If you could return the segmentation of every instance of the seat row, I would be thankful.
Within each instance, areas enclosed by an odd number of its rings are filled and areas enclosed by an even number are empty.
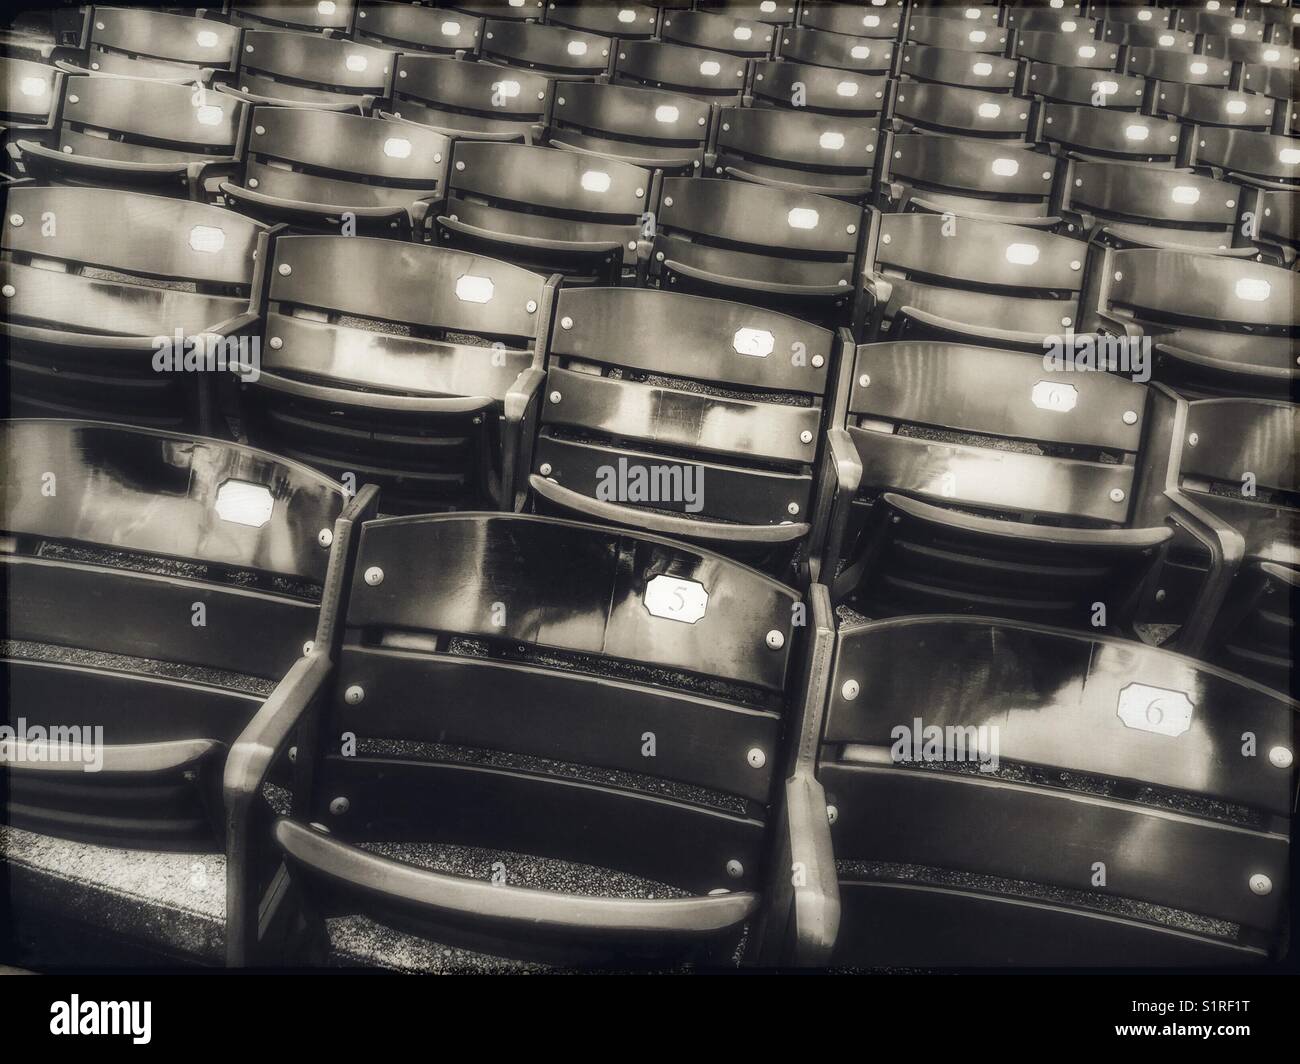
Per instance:
[[[1237,965],[1274,958],[1283,941],[1297,703],[1237,675],[1178,654],[1107,636],[977,616],[837,617],[824,584],[797,591],[716,552],[645,532],[524,514],[466,513],[380,518],[373,486],[353,493],[308,467],[236,443],[85,421],[4,422],[3,564],[13,606],[6,661],[12,713],[27,731],[8,740],[6,817],[17,827],[104,844],[227,854],[226,956],[233,965],[322,962],[329,916],[360,913],[394,927],[493,954],[567,964],[742,963],[864,965]],[[72,707],[100,732],[96,773],[44,752]],[[537,858],[558,861],[567,882],[583,882],[593,866],[615,874],[602,889],[568,893],[530,885]],[[463,846],[489,858],[455,865],[438,856]]]

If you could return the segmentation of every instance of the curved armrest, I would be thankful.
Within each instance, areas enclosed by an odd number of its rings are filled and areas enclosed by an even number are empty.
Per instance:
[[[379,221],[410,216],[408,207],[364,207],[321,204],[295,200],[265,194],[228,182],[222,182],[219,187],[222,193],[237,202],[267,209],[276,213],[310,219],[333,218],[348,212],[359,219]]]
[[[531,489],[552,503],[600,520],[680,538],[737,543],[757,543],[774,544],[791,542],[807,535],[811,527],[806,522],[772,525],[746,525],[699,521],[598,500],[564,487],[533,473],[529,478]]]
[[[263,371],[257,384],[279,392],[325,402],[337,403],[374,410],[391,410],[411,413],[460,414],[482,411],[493,405],[497,400],[487,396],[451,397],[431,397],[400,395],[313,384]]]
[[[99,747],[99,766],[95,771],[101,775],[142,775],[173,774],[195,766],[224,745],[211,738]],[[91,770],[89,763],[79,760],[40,760],[39,749],[49,745],[14,739],[4,745],[12,748],[4,763],[8,771],[34,774],[77,773]]]
[[[1260,366],[1233,360],[1217,358],[1203,353],[1195,352],[1177,345],[1154,340],[1153,345],[1155,349],[1177,360],[1210,369],[1214,369],[1242,376],[1246,376],[1286,382],[1292,380],[1292,370],[1286,367]]]
[[[231,85],[218,83],[215,87],[217,91],[233,96],[250,104],[267,106],[290,107],[301,109],[349,112],[354,110],[363,115],[373,108],[376,98],[372,94],[348,98],[335,103],[324,101],[306,102],[262,96],[244,92]]]
[[[545,372],[537,366],[532,366],[522,372],[506,395],[504,406],[505,422],[502,443],[503,466],[500,499],[503,509],[519,513],[526,498],[526,491],[522,485],[531,467],[535,430],[541,403],[541,390],[545,380]]]
[[[93,347],[97,350],[130,353],[152,352],[156,350],[155,337],[107,336],[74,332],[17,323],[0,322],[0,334],[30,343],[77,348]]]
[[[865,195],[871,189],[869,180],[858,186],[851,187],[831,186],[822,186],[809,182],[804,183],[780,180],[775,178],[754,174],[739,167],[728,165],[723,170],[730,176],[753,183],[796,192],[821,194],[830,197],[857,196]]]
[[[506,233],[483,229],[461,221],[453,216],[439,215],[437,221],[440,226],[466,236],[489,241],[558,252],[602,254],[617,250],[621,253],[623,245],[618,241],[568,241]]]
[[[686,940],[715,936],[737,927],[758,910],[758,896],[750,891],[695,897],[656,899],[599,897],[501,885],[420,868],[371,853],[289,819],[279,819],[275,826],[275,837],[287,856],[299,865],[328,880],[335,889],[348,888],[382,907],[391,906],[418,914],[430,921],[485,929],[510,937],[544,937],[563,942],[576,936],[586,940],[661,942],[665,937]]]
[[[791,873],[794,880],[793,908],[792,963],[801,966],[824,966],[830,957],[838,932],[840,913],[838,884],[825,791],[810,770],[798,771],[785,785],[786,823],[790,843]]]
[[[67,60],[55,60],[54,66],[65,73],[97,77],[123,79],[171,84],[181,84],[192,85],[197,80],[206,86],[211,84],[216,69],[211,67],[197,67],[198,78],[189,73],[179,73],[169,76],[148,76],[101,71],[85,68]]]
[[[34,169],[48,171],[68,171],[84,174],[90,180],[110,173],[138,179],[145,176],[158,179],[173,178],[179,183],[188,184],[189,162],[169,163],[149,163],[104,159],[72,154],[66,154],[33,141],[24,139],[17,142],[25,165],[30,167],[33,160],[41,160]]]
[[[914,320],[947,333],[992,341],[992,345],[1005,344],[1025,346],[1041,350],[1046,334],[981,326],[955,321],[909,306],[902,306],[895,315],[894,320],[906,318]]]
[[[795,297],[838,297],[851,295],[852,289],[845,285],[797,285],[746,278],[734,278],[716,274],[672,260],[666,260],[662,265],[666,269],[692,279],[708,284],[743,288],[758,292]]]
[[[1198,656],[1206,650],[1210,632],[1245,556],[1245,539],[1238,531],[1177,489],[1169,489],[1164,494],[1170,508],[1166,519],[1194,537],[1209,554],[1208,573],[1189,610],[1187,617],[1174,638],[1173,645],[1182,653]]]
[[[547,141],[550,146],[591,157],[623,162],[653,170],[662,168],[691,166],[698,156],[692,154],[667,158],[641,157],[628,154],[618,154],[610,152],[597,152],[581,146],[567,143],[553,136]]]
[[[528,143],[528,134],[523,131],[503,131],[495,132],[468,130],[425,123],[403,117],[399,112],[377,111],[377,116],[388,121],[409,124],[432,130],[454,139],[512,143]]]

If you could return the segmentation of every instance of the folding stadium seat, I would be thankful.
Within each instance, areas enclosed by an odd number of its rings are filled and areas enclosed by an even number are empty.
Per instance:
[[[1171,29],[1167,26],[1110,20],[1103,24],[1101,39],[1109,43],[1137,49],[1161,49],[1173,54],[1191,55],[1197,52],[1197,33]]]
[[[1041,140],[1055,154],[1062,154],[1074,159],[1127,161],[1171,168],[1178,163],[1183,127],[1176,121],[1139,115],[1103,107],[1049,103],[1044,105],[1041,118]]]
[[[453,143],[445,135],[415,123],[304,108],[259,106],[252,110],[252,129],[241,166],[219,185],[223,197],[241,211],[268,222],[285,222],[304,229],[369,233],[420,240],[426,236],[426,224],[444,197]]]
[[[749,59],[763,59],[771,57],[776,30],[770,24],[695,11],[685,12],[666,12],[660,21],[660,36],[663,41],[694,47],[723,52]]]
[[[661,287],[770,307],[819,324],[848,322],[858,311],[856,261],[863,221],[862,207],[823,196],[735,181],[712,179],[666,178],[655,228],[652,268]]]
[[[547,6],[546,20],[548,24],[567,27],[623,41],[652,39],[657,32],[660,14],[658,8],[652,4],[621,2],[613,5],[606,0],[552,0]]]
[[[897,37],[903,14],[903,0],[892,0],[888,3],[857,4],[804,0],[798,19],[798,26],[840,34],[891,40]]]
[[[916,210],[941,214],[947,213],[1029,226],[1054,227],[1062,220],[1050,210],[1056,160],[1025,148],[968,137],[943,137],[924,134],[895,135],[881,163],[879,178],[883,201],[891,211]]]
[[[1295,265],[1300,247],[1300,230],[1296,210],[1300,189],[1288,190],[1271,190],[1261,189],[1253,192],[1245,201],[1245,210],[1242,216],[1244,222],[1250,221],[1246,234],[1259,250],[1264,261],[1289,267]]]
[[[538,511],[641,529],[699,543],[792,580],[795,562],[806,576],[815,505],[814,478],[834,341],[832,332],[769,310],[690,295],[641,289],[600,288],[560,292],[550,344],[541,425],[529,480]]]
[[[690,96],[622,85],[574,83],[562,85],[556,93],[547,143],[554,147],[615,160],[672,174],[691,175],[701,168],[710,137],[710,105]]]
[[[1300,147],[1293,136],[1274,135],[1246,130],[1210,127],[1197,129],[1193,142],[1191,160],[1195,166],[1218,176],[1263,187],[1286,188],[1300,184]]]
[[[1118,247],[1159,247],[1250,256],[1254,249],[1234,249],[1236,224],[1244,192],[1240,187],[1199,175],[1126,163],[1073,161],[1062,184],[1061,213],[1078,234]]]
[[[174,343],[175,336],[226,338],[241,365],[253,359],[243,340],[256,325],[261,278],[254,252],[265,242],[264,227],[246,217],[206,204],[108,189],[27,186],[10,188],[5,207],[2,254],[7,369],[11,388],[10,409],[23,416],[78,417],[212,433],[209,387],[225,349],[211,350],[206,339],[191,358]],[[181,372],[183,357],[210,370]]]
[[[656,174],[632,164],[555,149],[528,145],[467,141],[456,144],[444,210],[436,219],[436,240],[445,245],[494,256],[542,273],[561,272],[570,283],[617,284],[642,272],[643,251],[648,254],[649,215],[657,199]]]
[[[355,481],[380,485],[384,512],[397,513],[481,507],[513,509],[518,479],[527,474],[526,447],[536,429],[545,342],[553,296],[546,279],[509,264],[449,249],[343,236],[279,237],[268,296],[261,376],[241,390],[241,424],[256,444],[320,469],[341,481],[349,472]]]
[[[1156,354],[1156,375],[1188,396],[1217,395],[1287,396],[1296,382],[1296,336],[1300,328],[1300,278],[1293,271],[1212,255],[1163,250],[1109,250],[1099,266],[1101,281],[1098,304],[1101,327],[1110,334],[1149,337]]]
[[[543,17],[545,9],[544,0],[449,0],[446,6],[488,19],[493,19],[535,22]]]
[[[963,338],[992,345],[1025,347],[1042,353],[1045,339],[1078,325],[1087,245],[1080,241],[1024,226],[949,215],[915,213],[882,215],[872,212],[861,261],[867,317],[855,333],[860,338],[890,337],[898,340],[918,334]]]
[[[1121,1],[1120,3],[1094,2],[1089,4],[1089,15],[1106,23],[1117,21],[1164,28],[1169,28],[1172,13],[1169,9]]]
[[[1235,63],[1275,67],[1285,71],[1294,71],[1300,63],[1295,48],[1282,44],[1275,44],[1249,40],[1234,37],[1224,38],[1209,37],[1204,40],[1203,51],[1208,55]]]
[[[82,63],[59,62],[60,67],[68,72],[151,78],[188,83],[211,84],[214,74],[233,72],[238,63],[240,32],[237,27],[207,19],[145,9],[95,6],[88,14],[87,58]]]
[[[782,59],[755,64],[751,89],[753,106],[796,109],[810,113],[874,119],[887,107],[886,93],[890,87],[887,74],[866,75]]]
[[[937,133],[1024,143],[1034,139],[1032,106],[1030,102],[1005,93],[927,82],[900,79],[896,84],[892,110],[894,130],[901,132],[927,131]]]
[[[610,38],[559,26],[489,19],[484,25],[480,54],[485,60],[505,66],[532,71],[560,80],[577,79],[591,80],[608,72],[614,45]]]
[[[1190,403],[1179,478],[1180,489],[1226,525],[1239,540],[1238,565],[1199,656],[1295,697],[1296,685],[1291,659],[1294,652],[1294,619],[1300,605],[1300,573],[1295,547],[1300,529],[1297,501],[1300,495],[1296,474],[1297,407],[1289,403],[1259,399],[1209,399]],[[1178,590],[1203,578],[1198,569],[1188,574],[1173,573],[1161,584],[1168,587],[1170,599],[1178,598]]]
[[[805,115],[796,109],[748,108],[727,107],[719,110],[712,159],[714,173],[760,184],[863,202],[872,190],[879,130],[876,120]]]
[[[295,106],[323,110],[354,110],[369,114],[377,101],[388,97],[396,55],[392,51],[344,40],[287,31],[248,30],[244,34],[240,68],[231,86],[217,86],[250,102],[282,106]]]
[[[346,36],[352,30],[356,5],[354,0],[288,0],[282,3],[267,3],[262,1],[230,4],[230,18],[237,25],[255,28],[266,27],[338,37]]]
[[[611,78],[614,83],[658,89],[685,94],[709,101],[740,103],[747,86],[747,65],[745,61],[729,54],[658,41],[620,41]]]
[[[1001,9],[998,4],[989,5],[953,4],[945,0],[914,0],[912,7],[913,12],[925,18],[938,18],[962,21],[966,25],[974,27],[999,27],[1001,23]]]
[[[335,522],[345,506],[344,490],[319,474],[261,451],[214,439],[86,421],[15,420],[0,422],[6,458],[0,520],[8,546],[1,556],[11,609],[5,655],[10,722],[26,721],[24,752],[5,758],[5,821],[31,831],[107,845],[159,850],[215,852],[222,850],[221,773],[227,750],[283,677],[316,672],[326,660],[323,650],[311,655]],[[37,758],[33,730],[78,737],[59,751],[65,760]]]
[[[1031,97],[1041,101],[1088,106],[1103,106],[1116,111],[1137,111],[1143,107],[1147,81],[1140,77],[1114,73],[1087,67],[1055,65],[1031,60],[1025,65],[1018,94]]]
[[[403,54],[398,57],[392,100],[392,116],[423,124],[458,140],[472,139],[535,142],[541,139],[551,107],[553,83],[543,75],[487,63],[458,61],[449,57]]]
[[[0,56],[0,85],[4,86],[0,99],[0,143],[4,147],[6,172],[17,175],[22,172],[16,140],[25,139],[37,143],[52,143],[58,135],[56,124],[64,76],[56,67],[27,60]]]
[[[954,49],[906,43],[901,50],[898,71],[901,78],[908,82],[927,82],[985,90],[996,93],[1011,93],[1016,87],[1017,61]]]
[[[1096,369],[1101,347],[1087,346],[1093,362],[1074,363],[1067,334],[1059,368],[1022,352],[927,340],[865,344],[842,355],[842,386],[831,423],[848,425],[829,445],[843,469],[830,509],[824,567],[833,577],[832,596],[868,618],[928,613],[1005,617],[1066,627],[1134,634],[1138,611],[1158,575],[1175,524],[1193,536],[1210,537],[1198,511],[1168,487],[1175,450],[1174,432],[1186,406],[1172,393]],[[1195,612],[1199,601],[1188,605],[1188,640],[1207,619]],[[1208,546],[1206,568],[1219,574]],[[1201,602],[1213,593],[1207,583]]]
[[[1173,13],[1173,26],[1180,31],[1210,37],[1220,37],[1246,41],[1261,42],[1264,38],[1265,25],[1262,21],[1240,18],[1230,13],[1200,10],[1190,7],[1175,7]]]
[[[888,74],[892,72],[896,43],[891,39],[862,38],[803,27],[784,28],[780,32],[779,56],[781,60],[856,72],[860,74]]]
[[[1008,31],[994,22],[979,20],[972,21],[950,17],[938,17],[934,14],[919,14],[911,13],[906,22],[902,38],[902,45],[925,45],[981,53],[1002,54],[1007,47]],[[967,10],[983,10],[978,8],[971,8]]]
[[[58,131],[33,139],[21,137],[14,143],[25,171],[42,183],[78,184],[141,189],[169,195],[204,197],[210,191],[201,187],[197,177],[205,164],[230,161],[236,156],[248,119],[248,106],[232,97],[193,86],[142,79],[70,75],[63,79],[63,100]]]
[[[1232,68],[1231,62],[1202,55],[1186,54],[1165,49],[1127,48],[1122,69],[1123,73],[1148,79],[1148,105],[1173,88],[1187,86],[1226,89],[1231,82]]]
[[[980,618],[934,617],[880,621],[839,630],[832,667],[819,686],[828,691],[824,720],[806,714],[800,768],[805,798],[789,821],[793,850],[838,870],[838,885],[808,882],[795,912],[793,963],[954,968],[996,966],[1212,967],[1262,964],[1283,954],[1287,895],[1295,703],[1194,659],[1125,641]],[[1258,755],[1241,757],[1243,729],[1257,738]]]
[[[1100,24],[1096,19],[1082,17],[1080,3],[1068,3],[1055,7],[1031,6],[1007,6],[1004,24],[1008,30],[1018,33],[1029,32],[1072,33],[1089,38],[1097,37]]]
[[[393,926],[482,952],[574,964],[624,966],[689,957],[723,964],[766,899],[769,871],[768,807],[795,662],[798,595],[768,577],[710,552],[643,534],[521,515],[452,514],[365,521],[347,601],[331,634],[342,639],[335,668],[278,690],[275,700],[238,742],[224,784],[232,832],[228,959],[235,966],[292,960],[279,933],[300,915],[310,926],[297,956],[311,956],[330,914],[362,913]],[[269,763],[298,722],[319,722],[319,742],[298,741],[296,809],[273,827],[288,885],[243,829]],[[339,756],[334,738],[344,729],[359,737],[355,756]],[[435,855],[463,853],[475,863],[440,864]],[[554,889],[559,880],[580,884],[578,892]]]
[[[1116,69],[1120,51],[1119,46],[1090,38],[1084,32],[1023,31],[1016,34],[1010,56],[1052,66],[1082,68],[1110,73]]]
[[[701,12],[720,15],[740,20],[754,21],[777,25],[792,25],[796,19],[796,0],[696,0],[695,9]]]
[[[1185,124],[1197,126],[1208,125],[1266,132],[1272,128],[1276,119],[1274,111],[1285,110],[1282,105],[1266,96],[1248,92],[1239,92],[1212,86],[1161,82],[1154,87],[1151,112],[1157,116],[1172,118]]]
[[[363,0],[358,10],[354,39],[359,42],[394,51],[441,54],[476,55],[482,39],[483,19],[454,10],[383,0]]]

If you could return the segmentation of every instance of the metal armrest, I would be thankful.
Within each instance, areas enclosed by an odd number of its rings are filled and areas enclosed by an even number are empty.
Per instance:
[[[103,159],[73,154],[66,154],[24,138],[17,143],[25,165],[29,166],[33,160],[41,160],[35,169],[48,172],[57,170],[79,172],[91,179],[108,174],[114,174],[137,178],[148,176],[160,180],[170,177],[182,184],[188,184],[189,162],[169,163],[148,163]]]
[[[651,170],[669,167],[689,166],[694,162],[697,156],[693,154],[670,158],[659,158],[596,152],[591,149],[567,143],[552,136],[548,142],[550,146],[586,156],[624,162]]]
[[[814,525],[822,542],[814,542],[813,549],[818,564],[813,577],[820,580],[832,580],[836,566],[843,554],[850,507],[858,492],[863,470],[860,458],[851,437],[845,428],[828,429],[817,491],[817,506]],[[851,357],[847,350],[844,357]]]
[[[1238,531],[1175,488],[1164,492],[1170,508],[1166,519],[1193,536],[1209,553],[1209,562],[1207,576],[1172,644],[1182,653],[1198,656],[1205,650],[1210,632],[1245,556],[1245,540]]]
[[[259,384],[285,394],[331,403],[376,410],[391,410],[409,413],[423,413],[452,415],[480,412],[493,405],[497,401],[488,396],[413,396],[329,386],[305,382],[264,371],[260,375]]]
[[[405,218],[410,221],[410,209],[405,207],[363,207],[343,205],[318,204],[265,194],[228,182],[222,182],[219,187],[221,192],[232,200],[268,210],[274,213],[316,220],[350,214],[357,218],[378,222],[392,219]]]
[[[541,401],[541,392],[547,374],[540,367],[532,366],[521,373],[506,395],[504,406],[505,421],[502,446],[503,464],[501,495],[500,503],[507,511],[519,512],[526,498],[526,491],[522,486],[531,467],[535,432]]]

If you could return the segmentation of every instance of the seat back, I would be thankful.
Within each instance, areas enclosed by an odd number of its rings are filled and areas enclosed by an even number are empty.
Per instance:
[[[0,98],[0,128],[4,129],[6,137],[13,126],[48,126],[57,110],[58,94],[63,76],[57,68],[38,62],[0,55],[0,82],[3,86],[3,94]]]
[[[907,19],[902,36],[903,47],[920,44],[972,52],[999,54],[1005,51],[1009,34],[1007,30],[985,17],[978,20],[968,20],[963,17],[942,17],[931,9],[919,9],[923,14],[911,13]],[[952,11],[955,16],[963,16],[965,11]]]
[[[1090,38],[1086,34],[1043,31],[1023,31],[1015,35],[1012,54],[1014,58],[1026,59],[1055,66],[1074,67],[1109,72],[1115,70],[1119,59],[1119,46]]]
[[[1161,48],[1138,48],[1130,47],[1126,49],[1123,72],[1163,83],[1178,83],[1213,86],[1224,88],[1228,86],[1232,72],[1231,61]]]
[[[484,59],[499,64],[538,72],[547,76],[565,79],[591,79],[608,72],[614,42],[609,38],[560,26],[490,19],[484,25],[481,52]]]
[[[706,100],[734,99],[737,103],[747,86],[747,61],[724,52],[715,52],[667,42],[630,40],[619,42],[612,77],[612,82],[682,93]]]
[[[1300,196],[1300,189],[1292,190],[1261,190],[1250,206],[1250,220],[1252,224],[1247,234],[1277,265],[1289,265],[1296,260],[1297,245],[1300,241],[1296,210],[1297,200]]]
[[[1017,61],[1009,59],[936,46],[906,43],[900,52],[899,73],[905,79],[988,90],[992,92],[1011,93],[1016,87]]]
[[[818,117],[814,119],[790,109],[726,107],[720,111],[715,142],[715,174],[782,188],[792,188],[861,202],[871,191],[879,129],[876,121],[865,118]]]
[[[938,967],[1025,966],[1210,966],[1264,963],[1280,950],[1288,872],[1295,703],[1191,658],[1126,641],[976,618],[904,618],[840,629],[817,770],[830,808],[842,916],[832,964]],[[1241,756],[1243,732],[1252,737],[1254,756]]]
[[[653,252],[654,264],[664,287],[779,307],[785,312],[822,322],[841,320],[850,310],[855,288],[854,272],[862,214],[861,207],[829,197],[733,181],[669,178],[664,181]]]
[[[783,28],[780,32],[779,56],[782,60],[854,72],[860,74],[888,74],[892,72],[896,45],[892,39],[865,38],[800,26]]]
[[[385,0],[363,0],[358,9],[354,39],[380,48],[404,52],[443,54],[460,53],[476,55],[482,41],[483,19],[450,8],[429,7]]]
[[[1055,166],[1054,161],[1028,149],[969,137],[946,137],[923,134],[904,134],[893,137],[891,150],[882,162],[881,185],[899,208],[944,213],[972,214],[1014,222],[1018,218],[1044,218],[1049,212]]]
[[[12,409],[26,416],[85,417],[164,427],[195,426],[201,419],[202,381],[223,366],[206,359],[187,368],[181,343],[247,313],[256,300],[259,281],[254,258],[265,227],[236,213],[199,203],[107,189],[24,186],[9,190],[0,257],[4,283]],[[220,353],[241,364],[251,365],[254,353],[244,340]],[[109,85],[116,79],[92,79]]]
[[[545,12],[545,0],[467,0],[456,0],[454,8],[482,17],[525,22],[534,22],[541,19]]]
[[[90,16],[87,67],[97,73],[182,81],[208,80],[203,70],[230,72],[237,66],[240,32],[237,27],[206,19],[141,8],[95,7]]]
[[[1082,3],[1071,3],[1058,6],[1045,7],[1038,5],[1007,5],[1004,26],[1017,33],[1034,32],[1073,33],[1085,38],[1096,38],[1101,23],[1096,19],[1083,17],[1081,13]]]
[[[740,893],[697,901],[729,910],[761,889],[766,855],[766,811],[779,742],[797,595],[770,579],[716,555],[650,536],[534,517],[499,514],[453,514],[365,522],[336,672],[294,821],[327,824],[330,840],[352,845],[445,844],[505,850],[495,880],[514,890],[514,912],[556,894],[528,891],[527,859],[546,858],[609,869],[654,883],[650,911],[679,908],[683,894]],[[513,955],[539,948],[582,958],[605,940],[604,958],[632,959],[672,947],[670,928],[657,921],[629,929],[637,913],[566,928],[523,919],[497,924],[482,910],[407,892],[404,924],[435,929],[440,941],[500,939],[493,947]],[[391,917],[382,897],[344,880],[325,900],[327,907]],[[290,868],[318,893],[325,885],[301,857]],[[339,734],[356,735],[356,756],[339,756]],[[697,938],[735,931],[735,917]]]
[[[1107,107],[1098,107],[1048,103],[1043,109],[1042,141],[1078,158],[1127,160],[1172,167],[1178,159],[1182,127],[1175,121],[1111,110]]]
[[[1157,114],[1174,118],[1189,124],[1219,126],[1265,131],[1272,128],[1277,101],[1256,93],[1237,92],[1222,88],[1190,84],[1161,83],[1157,88],[1154,105]]]
[[[799,14],[798,25],[809,28],[847,35],[883,39],[893,39],[897,37],[903,12],[903,0],[893,0],[886,4],[855,4],[831,2],[824,0],[805,0]]]
[[[1260,64],[1243,64],[1242,87],[1249,92],[1257,93],[1281,100],[1297,100],[1300,96],[1300,79],[1296,79],[1290,71],[1275,66]]]
[[[621,40],[650,40],[658,32],[659,8],[653,4],[621,2],[615,5],[602,0],[557,0],[548,4],[546,20],[548,24],[563,26]]]
[[[404,54],[399,56],[392,100],[394,116],[431,127],[457,139],[536,141],[550,111],[553,84],[543,75],[483,62],[465,62],[446,57]]]
[[[1221,171],[1230,178],[1237,175],[1288,185],[1300,184],[1300,151],[1292,137],[1232,128],[1210,128],[1197,129],[1193,147],[1193,160],[1199,166]]]
[[[1142,107],[1147,84],[1141,77],[1118,74],[1087,67],[1055,65],[1031,60],[1027,65],[1023,86],[1026,93],[1051,102],[1092,106],[1102,106],[1119,111],[1136,111]]]
[[[632,273],[636,268],[643,213],[649,210],[654,198],[650,171],[621,161],[588,157],[572,152],[528,145],[467,141],[456,144],[444,215],[437,219],[437,239],[449,246],[485,252],[537,271],[564,273],[572,283],[618,283],[625,269]]]
[[[289,31],[248,30],[244,34],[240,68],[232,85],[241,93],[260,102],[327,109],[368,111],[376,98],[385,98],[388,94],[396,57],[393,51],[347,40]]]
[[[755,106],[764,107],[795,108],[809,112],[854,117],[875,117],[886,107],[885,95],[890,83],[885,74],[866,75],[782,59],[755,64],[752,88]]]
[[[661,39],[668,42],[715,51],[724,52],[746,58],[763,59],[771,56],[776,32],[771,24],[701,11],[671,11],[664,14],[660,27]]]
[[[318,34],[329,32],[341,37],[351,32],[356,12],[356,0],[332,0],[322,3],[299,2],[265,3],[260,0],[255,3],[231,3],[229,10],[231,18],[236,24],[254,27],[268,25],[294,31]]]
[[[1003,93],[928,82],[900,80],[896,86],[893,110],[896,130],[921,130],[1006,141],[1011,140],[1023,142],[1031,138],[1031,102]]]
[[[1109,43],[1143,49],[1166,49],[1179,54],[1191,55],[1197,51],[1197,34],[1160,25],[1109,20],[1104,23],[1102,39]]]
[[[502,492],[507,434],[501,430],[504,403],[522,373],[543,363],[538,339],[544,339],[550,296],[546,279],[506,263],[437,246],[401,245],[366,237],[298,236],[277,239],[265,321],[263,373],[243,390],[247,430],[261,445],[320,469],[341,482],[380,484],[384,512],[397,513],[495,505]]]
[[[698,11],[729,17],[735,19],[761,22],[776,25],[790,25],[795,21],[797,4],[792,0],[698,0],[695,6]]]
[[[632,162],[638,165],[684,175],[699,171],[710,136],[710,106],[695,97],[624,85],[568,83],[556,96],[548,142],[555,147]]]
[[[332,527],[344,504],[342,488],[302,466],[240,444],[96,422],[14,419],[0,424],[6,459],[0,518],[6,549],[0,556],[11,606],[6,655],[10,713],[34,729],[70,725],[94,731],[99,771],[58,771],[54,761],[9,765],[7,820],[30,830],[112,844],[158,849],[215,849],[223,752],[314,637]]]
[[[342,214],[352,213],[357,230],[404,236],[416,227],[417,201],[440,201],[446,191],[446,177],[450,164],[451,142],[447,136],[415,123],[303,108],[258,106],[253,111],[251,134],[245,154],[242,187],[222,186],[246,211],[273,221],[286,221],[305,228],[326,228],[337,233]]]
[[[1182,32],[1210,37],[1223,37],[1245,41],[1259,42],[1263,40],[1267,24],[1260,20],[1239,18],[1228,12],[1175,8],[1173,26]]]

